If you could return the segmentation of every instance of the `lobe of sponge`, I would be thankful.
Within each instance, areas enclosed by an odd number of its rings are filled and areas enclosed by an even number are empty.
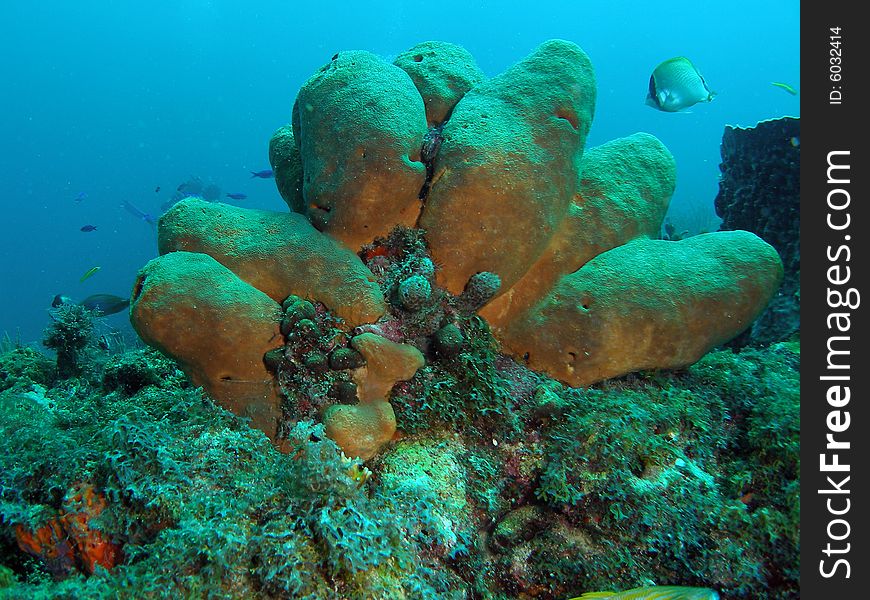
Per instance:
[[[503,331],[503,342],[516,355],[527,354],[530,367],[545,371],[570,385],[581,386],[642,369],[683,367],[696,361],[710,349],[733,338],[752,323],[779,287],[784,269],[775,249],[750,232],[734,231],[697,235],[678,242],[640,239],[602,253],[571,274],[563,276],[551,292]]]
[[[264,366],[263,354],[284,344],[278,329],[280,305],[262,292],[249,285],[208,255],[188,252],[173,252],[152,260],[139,272],[131,303],[131,322],[143,341],[176,359],[195,384],[203,387],[222,406],[238,415],[250,417],[253,425],[274,439],[281,413],[274,379]]]
[[[385,301],[373,275],[355,254],[333,239],[320,233],[300,214],[247,209],[190,197],[179,202],[160,219],[158,235],[158,250],[162,254],[179,250],[207,254],[225,266],[241,279],[280,303],[290,294],[322,302],[350,326],[376,321],[385,311]]]
[[[358,389],[359,403],[355,405],[335,405],[328,408],[323,417],[327,435],[339,445],[347,456],[368,459],[374,456],[382,446],[391,440],[396,430],[395,413],[386,398],[393,386],[399,381],[410,379],[425,361],[419,350],[409,345],[396,343],[372,333],[364,333],[351,339],[351,345],[365,357],[366,365],[356,370],[354,377]]]
[[[361,403],[384,400],[396,382],[410,379],[425,362],[424,358],[418,349],[410,345],[397,343],[373,333],[364,333],[353,338],[350,344],[366,358],[366,365],[355,372],[355,381],[358,387],[358,394]]]

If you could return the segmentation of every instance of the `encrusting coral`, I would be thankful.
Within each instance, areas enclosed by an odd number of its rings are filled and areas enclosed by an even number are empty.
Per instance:
[[[766,305],[780,283],[783,267],[773,248],[747,232],[714,233],[679,242],[655,240],[674,188],[675,164],[667,149],[651,135],[637,134],[584,150],[596,103],[592,65],[583,51],[570,41],[549,40],[502,74],[486,81],[466,52],[449,43],[427,42],[397,57],[394,65],[367,51],[340,52],[302,86],[293,108],[292,125],[277,130],[268,149],[279,191],[293,212],[286,214],[229,207],[192,198],[180,202],[160,219],[160,256],[142,270],[131,303],[132,322],[144,340],[172,356],[227,409],[254,416],[254,425],[273,435],[282,416],[275,395],[230,382],[256,383],[268,389],[271,376],[263,364],[263,353],[279,347],[278,303],[292,293],[321,304],[344,321],[344,334],[321,339],[311,364],[328,349],[347,344],[365,354],[369,367],[385,358],[352,335],[352,327],[370,324],[414,357],[396,377],[410,379],[426,357],[410,345],[451,323],[425,321],[446,294],[462,297],[487,320],[506,353],[572,386],[582,386],[640,369],[683,367],[744,330]],[[348,454],[371,457],[396,429],[388,399],[394,376],[374,394],[357,381],[359,404],[334,406],[326,411],[327,428]],[[399,227],[421,229],[435,272],[431,294],[424,293],[431,274],[405,273],[403,281],[422,276],[402,289],[406,312],[414,314],[415,334],[406,338],[387,301],[397,288],[380,289],[373,274],[378,259],[392,250],[378,243]],[[466,288],[475,277],[487,282],[485,298],[472,300]]]

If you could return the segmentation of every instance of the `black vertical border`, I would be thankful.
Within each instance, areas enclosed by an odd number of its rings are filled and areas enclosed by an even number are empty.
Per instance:
[[[870,417],[867,381],[870,377],[870,361],[866,347],[870,342],[865,317],[870,301],[870,290],[866,285],[870,262],[867,182],[870,172],[867,156],[870,98],[866,93],[865,79],[870,78],[870,54],[866,38],[870,37],[870,22],[858,14],[867,4],[858,2],[813,0],[801,2],[801,350],[801,599],[867,598],[870,580],[870,534],[866,526],[870,494],[861,491],[870,488]],[[826,450],[829,414],[837,410],[849,412],[849,429],[834,434],[837,441],[849,441],[849,450]],[[851,353],[838,361],[851,367],[834,372],[827,367],[829,336],[848,336],[848,342],[838,341],[839,348]],[[862,294],[857,308],[832,308],[828,300],[829,288],[845,292],[850,287]],[[848,183],[828,183],[829,152],[844,152],[833,159],[840,164],[849,164]],[[850,402],[836,409],[828,403],[827,390],[836,383],[850,388]],[[828,206],[828,196],[835,188],[848,192],[848,208],[833,212]],[[849,464],[849,472],[822,472],[820,454],[827,452],[829,464],[837,452],[840,464]],[[849,313],[847,334],[827,326],[830,313]],[[848,265],[850,281],[836,286],[829,281],[829,268],[841,265],[833,274],[842,278]],[[832,60],[840,48],[842,81],[832,81]],[[828,225],[828,213],[837,224],[843,224],[846,211],[851,221],[848,228],[837,232]],[[820,378],[831,374],[848,375],[849,381],[825,381]],[[849,494],[819,493],[833,488],[827,476]],[[844,245],[849,247],[850,261],[843,250],[836,261],[828,258]],[[843,204],[847,196],[840,192],[833,192],[834,204]],[[826,502],[831,499],[833,511],[850,507],[844,515],[832,515]],[[844,413],[832,417],[834,427],[842,426]],[[848,561],[849,578],[845,564],[834,566],[837,558]],[[840,105],[836,102],[834,91],[843,93]],[[835,537],[849,536],[841,540],[830,539],[828,528]],[[833,576],[824,577],[821,570],[834,571]],[[831,28],[841,27],[838,38]],[[835,552],[825,553],[829,543]],[[851,478],[843,485],[844,475]]]

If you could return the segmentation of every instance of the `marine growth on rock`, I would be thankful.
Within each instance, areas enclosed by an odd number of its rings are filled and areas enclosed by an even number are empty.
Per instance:
[[[357,386],[357,404],[336,402],[325,411],[326,432],[350,455],[370,458],[395,435],[395,417],[388,401],[392,384],[412,377],[425,363],[456,352],[463,342],[459,322],[476,312],[486,322],[506,355],[571,386],[583,386],[638,370],[686,366],[748,327],[774,294],[783,275],[777,251],[753,234],[741,231],[706,234],[677,242],[656,240],[675,185],[675,160],[659,140],[643,132],[586,149],[595,106],[595,79],[589,57],[572,42],[550,39],[503,73],[486,79],[467,52],[451,44],[427,41],[390,62],[365,51],[339,52],[300,88],[288,124],[277,129],[268,148],[277,187],[291,211],[286,213],[250,210],[187,197],[159,219],[159,256],[141,270],[131,300],[132,323],[145,341],[178,360],[189,375],[222,405],[246,417],[280,443],[279,424],[289,418],[274,374],[262,357],[290,342],[290,334],[308,336],[312,349],[347,369],[343,377]],[[337,334],[318,326],[307,308],[280,306],[290,294],[341,319]],[[365,358],[365,365],[337,358],[340,348],[353,348]],[[334,383],[322,368],[310,374],[312,389]],[[420,234],[396,237],[397,229]]]

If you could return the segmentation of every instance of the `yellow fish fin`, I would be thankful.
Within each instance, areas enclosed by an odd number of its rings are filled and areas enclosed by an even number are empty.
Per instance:
[[[570,600],[588,600],[597,598],[602,599],[612,598],[618,593],[611,591],[601,591],[597,592],[587,592],[583,594],[579,597],[573,598]]]

